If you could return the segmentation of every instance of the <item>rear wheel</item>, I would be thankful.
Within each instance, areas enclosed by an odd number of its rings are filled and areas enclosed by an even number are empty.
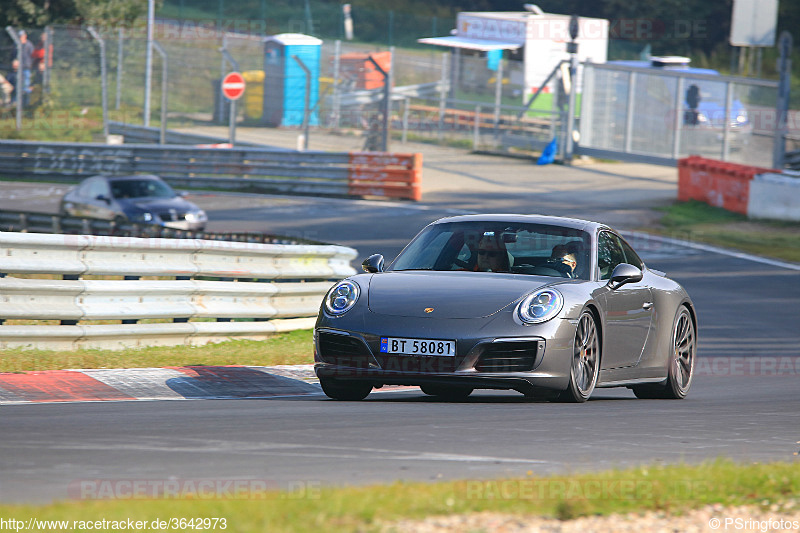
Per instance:
[[[424,394],[438,397],[442,399],[454,401],[463,400],[467,398],[472,393],[474,389],[469,387],[461,386],[431,385],[421,385],[420,388]]]
[[[676,316],[672,339],[672,348],[669,358],[667,380],[664,385],[644,385],[632,387],[634,394],[640,399],[683,399],[688,393],[693,377],[696,348],[696,334],[693,320],[687,308],[683,305]]]
[[[573,345],[573,355],[568,388],[559,395],[557,400],[562,402],[581,403],[587,401],[593,392],[597,381],[600,358],[600,348],[599,337],[595,319],[592,313],[587,310],[580,315]]]
[[[320,384],[325,394],[329,397],[333,399],[345,401],[357,401],[362,400],[368,396],[372,389],[371,383],[351,380],[346,380],[331,378],[320,378]]]

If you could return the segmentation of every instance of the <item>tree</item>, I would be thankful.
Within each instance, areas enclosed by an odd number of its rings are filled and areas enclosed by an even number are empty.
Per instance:
[[[3,0],[3,8],[0,12],[0,24],[24,28],[42,27],[51,24],[89,24],[101,26],[130,26],[136,19],[145,15],[147,8],[147,0]],[[159,0],[157,4],[157,9],[163,1]]]

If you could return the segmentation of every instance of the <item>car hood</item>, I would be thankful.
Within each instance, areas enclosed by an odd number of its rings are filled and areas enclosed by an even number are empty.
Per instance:
[[[514,303],[528,293],[540,287],[559,281],[554,278],[524,275],[474,272],[458,272],[403,271],[374,274],[369,282],[368,307],[374,313],[402,317],[424,317],[466,319],[489,316]],[[431,308],[431,312],[424,311]]]
[[[166,212],[172,209],[182,212],[197,211],[197,206],[178,196],[177,196],[170,199],[161,198],[145,199],[144,198],[134,199],[119,200],[120,205],[137,210],[146,211],[152,211],[157,213]]]

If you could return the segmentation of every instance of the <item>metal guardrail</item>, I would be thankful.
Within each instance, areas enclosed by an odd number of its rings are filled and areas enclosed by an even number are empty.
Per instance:
[[[56,215],[35,212],[13,211],[0,211],[0,231],[35,233],[102,235],[126,237],[194,239],[275,244],[310,244],[321,245],[327,243],[295,237],[246,232],[204,232],[175,229],[157,225],[126,223],[119,224],[110,220]]]
[[[156,174],[175,186],[215,188],[256,192],[296,194],[321,194],[345,196],[371,196],[421,200],[422,154],[305,152],[277,151],[261,148],[235,147],[222,149],[190,147],[179,145],[111,145],[87,143],[50,143],[0,140],[0,173],[17,177],[37,177],[70,182],[94,175]]]
[[[159,128],[142,126],[113,121],[109,121],[109,134],[124,135],[124,143],[159,144],[161,132]],[[226,138],[222,138],[203,135],[179,132],[172,130],[166,130],[166,144],[189,145],[224,145],[230,141]],[[240,141],[236,141],[237,146],[259,148],[266,150],[287,151],[286,149]]]
[[[192,240],[148,239],[78,235],[0,233],[0,300],[0,349],[16,348],[69,349],[80,347],[117,348],[155,344],[197,344],[234,338],[265,338],[276,332],[312,327],[321,302],[332,281],[356,273],[349,263],[356,255],[355,250],[341,246],[279,245]],[[10,325],[9,320],[60,321],[59,325]],[[65,279],[41,279],[7,275],[48,274]],[[121,324],[97,324],[101,321],[118,320]],[[146,323],[154,319],[166,319],[172,322]],[[96,276],[114,277],[123,279],[90,279]]]

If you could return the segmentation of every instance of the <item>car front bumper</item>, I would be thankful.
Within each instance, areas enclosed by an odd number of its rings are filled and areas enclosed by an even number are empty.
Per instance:
[[[506,327],[488,328],[485,320],[470,324],[463,320],[407,319],[399,326],[397,320],[375,321],[369,331],[329,327],[328,323],[337,321],[321,318],[314,332],[315,358],[315,373],[322,379],[334,379],[371,382],[375,388],[384,385],[423,385],[427,384],[454,385],[490,389],[512,389],[531,396],[550,391],[562,391],[568,386],[573,353],[575,322],[565,319],[555,319],[547,323],[533,326],[521,326],[499,319]],[[418,337],[441,340],[456,339],[456,356],[450,357],[394,355],[380,352],[380,339],[382,337]],[[497,329],[491,334],[487,334],[487,329]]]

